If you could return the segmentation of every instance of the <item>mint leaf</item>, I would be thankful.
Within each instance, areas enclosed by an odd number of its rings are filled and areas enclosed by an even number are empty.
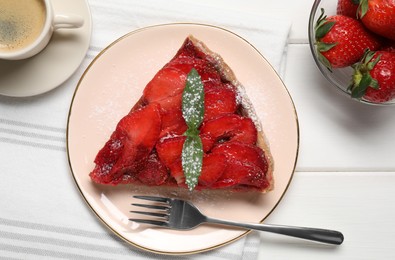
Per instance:
[[[203,161],[203,148],[198,129],[203,120],[204,114],[204,90],[201,78],[197,71],[193,68],[188,74],[185,88],[182,97],[182,113],[188,128],[184,134],[187,137],[184,143],[181,157],[182,161],[182,166],[187,185],[190,190],[194,189],[198,182],[198,179],[201,173]]]
[[[182,158],[182,166],[184,174],[186,179],[185,181],[189,189],[192,190],[194,189],[198,182],[198,177],[201,175],[203,156],[203,147],[201,139],[198,135],[194,135],[190,136],[187,136],[183,146],[182,155],[181,160]]]
[[[204,90],[202,81],[200,76],[194,67],[188,74],[185,88],[183,93],[182,100],[182,113],[188,127],[193,129],[197,129],[200,125],[203,120],[204,112]]]

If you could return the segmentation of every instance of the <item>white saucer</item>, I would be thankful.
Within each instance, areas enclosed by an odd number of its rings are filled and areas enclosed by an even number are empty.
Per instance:
[[[84,24],[82,28],[66,30],[65,29],[56,31],[47,47],[40,53],[32,58],[20,61],[10,61],[0,60],[0,95],[15,97],[25,97],[32,96],[44,93],[53,89],[60,85],[74,73],[81,63],[89,47],[92,29],[92,21],[89,6],[86,0],[52,0],[53,6],[55,13],[72,13],[80,15],[84,18]]]

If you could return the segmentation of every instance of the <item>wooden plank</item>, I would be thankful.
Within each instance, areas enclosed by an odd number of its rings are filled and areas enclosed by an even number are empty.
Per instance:
[[[344,96],[323,77],[314,62],[308,44],[290,44],[288,48],[287,66],[284,81],[294,101],[298,115],[300,126],[300,151],[297,169],[301,171],[395,171],[395,162],[394,158],[395,150],[393,142],[395,138],[395,118],[394,107],[381,107],[362,104]]]
[[[395,189],[395,172],[390,173],[370,172],[372,173],[344,172],[331,173],[321,172],[297,172],[283,200],[265,222],[267,223],[317,227],[333,229],[340,231],[345,235],[345,242],[340,246],[330,246],[268,233],[261,233],[261,242],[259,260],[270,259],[318,259],[323,260],[328,259],[392,259],[395,254],[393,245],[395,234],[395,227],[393,223],[395,216]]]

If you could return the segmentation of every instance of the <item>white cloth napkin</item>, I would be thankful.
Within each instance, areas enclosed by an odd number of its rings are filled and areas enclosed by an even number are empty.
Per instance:
[[[264,16],[258,13],[246,13],[223,10],[213,10],[206,6],[179,0],[168,1],[152,0],[147,1],[127,0],[115,0],[111,1],[89,0],[92,14],[93,30],[91,45],[83,62],[75,74],[63,84],[51,92],[31,98],[12,98],[0,96],[0,164],[1,168],[0,195],[0,256],[15,259],[50,259],[57,258],[80,259],[175,259],[177,258],[143,252],[129,245],[107,230],[94,215],[79,194],[70,174],[66,153],[66,141],[65,137],[68,112],[73,93],[80,77],[93,58],[105,47],[119,37],[133,30],[150,25],[174,22],[196,22],[215,25],[231,30],[249,41],[264,55],[281,76],[285,57],[290,21]],[[190,256],[176,257],[180,259],[257,259],[260,241],[258,232],[253,232],[247,236],[222,248]]]

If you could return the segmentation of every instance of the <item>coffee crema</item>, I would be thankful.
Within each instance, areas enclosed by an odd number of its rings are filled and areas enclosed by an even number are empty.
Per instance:
[[[0,52],[13,52],[24,48],[34,42],[39,36],[45,24],[46,14],[45,3],[41,0],[0,0]]]

